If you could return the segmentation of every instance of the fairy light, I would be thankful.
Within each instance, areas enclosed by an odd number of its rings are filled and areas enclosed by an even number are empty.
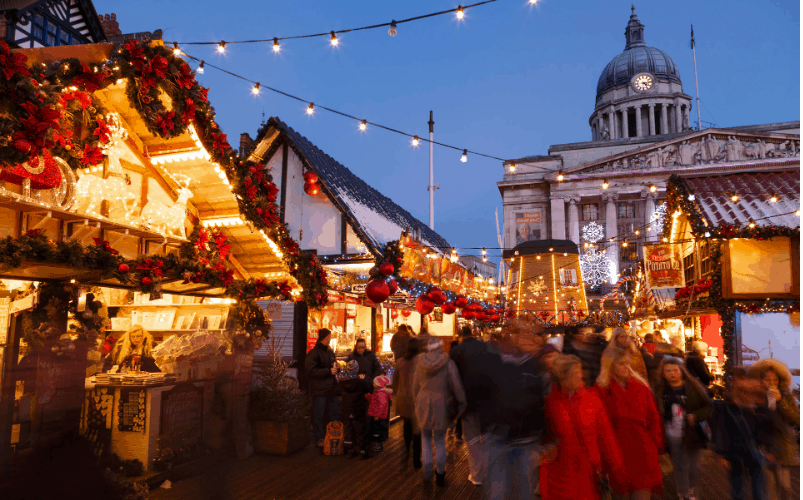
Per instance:
[[[649,191],[652,193],[653,193],[657,192],[657,186],[653,184],[652,183],[649,187]]]
[[[565,177],[562,171],[558,174],[557,178],[558,182],[560,182],[564,181]]]
[[[177,57],[181,55],[181,51],[177,42],[174,42],[174,44],[173,55]]]
[[[609,187],[609,183],[607,179],[606,178],[603,182],[602,187],[603,190],[607,190]]]
[[[795,215],[799,217],[800,217],[801,214],[800,209],[798,209],[795,211]]]
[[[458,20],[462,20],[464,17],[464,13],[463,8],[462,6],[458,6],[456,13],[456,16]]]
[[[336,46],[338,45],[339,41],[334,31],[331,31],[330,34],[330,42],[332,46]]]
[[[417,135],[415,136],[414,136],[411,142],[411,143],[413,147],[417,147],[419,144],[419,139]]]
[[[273,44],[272,47],[273,51],[277,53],[281,50],[278,38],[275,37],[273,40]]]
[[[757,225],[756,224],[753,220],[750,220],[748,227],[752,229],[753,228]]]
[[[397,21],[393,20],[390,27],[388,31],[388,33],[391,37],[395,37],[397,34],[397,27],[396,22]]]
[[[515,162],[511,162],[511,163],[509,166],[509,172],[514,173],[516,169],[516,164]]]
[[[667,242],[670,240],[666,237],[663,237],[662,240],[662,242],[666,243]]]
[[[460,160],[461,162],[466,163],[468,159],[467,156],[467,151],[468,150],[464,149]]]
[[[687,198],[690,201],[695,201],[695,197],[694,193],[690,193]]]
[[[199,65],[196,71],[196,72],[200,74],[204,74],[204,68],[205,62],[202,60]]]
[[[771,195],[769,200],[771,203],[775,203],[778,202],[778,196],[774,194],[772,195]]]
[[[622,247],[626,248],[627,246],[628,248],[628,244],[627,240],[624,240],[622,243]]]
[[[226,48],[226,43],[225,41],[221,41],[218,46],[217,49],[218,52],[222,54],[223,53],[225,53]]]
[[[367,128],[367,124],[366,120],[362,120],[362,121],[359,126],[360,131],[365,131]]]
[[[260,84],[261,83],[257,82],[252,89],[252,94],[254,95],[258,95],[260,91]]]
[[[635,230],[634,233],[636,236],[640,235],[640,231],[639,230]]]
[[[313,115],[314,111],[314,103],[310,102],[310,103],[306,111],[307,114],[309,115]]]
[[[735,203],[739,201],[739,196],[735,193],[730,196],[730,200]]]

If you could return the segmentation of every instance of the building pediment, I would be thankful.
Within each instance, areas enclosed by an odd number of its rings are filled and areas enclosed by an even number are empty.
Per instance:
[[[663,171],[676,171],[703,167],[708,168],[725,167],[738,168],[740,164],[754,168],[764,163],[776,165],[786,163],[791,159],[800,157],[800,136],[796,134],[745,132],[726,129],[706,129],[607,157],[580,164],[565,171],[563,175],[609,174],[611,175],[637,173],[652,174]]]

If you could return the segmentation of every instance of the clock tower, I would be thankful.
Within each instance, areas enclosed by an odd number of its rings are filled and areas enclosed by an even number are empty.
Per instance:
[[[599,78],[594,111],[589,119],[593,141],[604,141],[678,133],[690,130],[691,97],[684,93],[678,68],[669,56],[661,50],[647,46],[645,42],[644,25],[637,16],[633,4],[630,18],[625,30],[626,45],[624,51],[618,55],[605,67]]]

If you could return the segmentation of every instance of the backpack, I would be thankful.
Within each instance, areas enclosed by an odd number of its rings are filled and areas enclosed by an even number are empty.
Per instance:
[[[344,431],[343,424],[338,421],[333,421],[328,423],[324,440],[323,450],[325,455],[335,456],[344,454],[344,445],[343,441],[344,437]]]

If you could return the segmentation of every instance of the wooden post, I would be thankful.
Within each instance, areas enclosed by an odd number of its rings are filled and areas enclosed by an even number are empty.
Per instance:
[[[307,387],[307,382],[305,370],[305,362],[307,349],[308,305],[303,301],[294,303],[293,349],[293,355],[299,383],[299,387],[304,391]]]
[[[371,307],[371,347],[374,353],[378,353],[379,352],[377,344],[377,311],[375,307]]]

